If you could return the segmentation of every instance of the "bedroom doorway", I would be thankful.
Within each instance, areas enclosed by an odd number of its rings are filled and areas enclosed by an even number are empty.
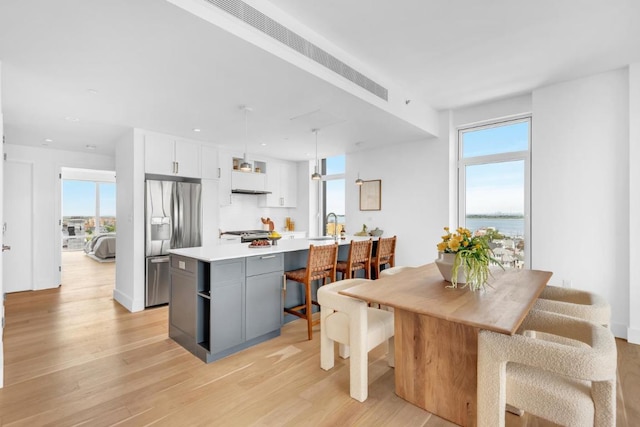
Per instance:
[[[116,220],[116,187],[114,171],[93,170],[69,168],[61,168],[61,175],[61,253],[61,265],[63,272],[77,267],[79,262],[69,262],[70,259],[86,258],[87,262],[106,263],[114,264],[116,251],[115,236],[117,227]],[[76,253],[72,258],[71,253]]]

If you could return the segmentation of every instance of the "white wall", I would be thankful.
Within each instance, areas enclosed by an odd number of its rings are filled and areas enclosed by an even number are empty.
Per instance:
[[[116,143],[116,164],[117,202],[116,210],[118,233],[118,240],[116,270],[116,285],[113,295],[114,299],[130,311],[134,312],[143,310],[145,306],[144,295],[145,265],[144,238],[144,139],[142,131],[134,129],[121,137]]]
[[[628,164],[630,176],[629,199],[630,203],[629,218],[629,236],[630,240],[629,251],[629,259],[635,262],[628,264],[629,276],[629,325],[627,338],[629,342],[640,344],[640,271],[637,267],[637,261],[640,257],[640,247],[634,243],[640,241],[640,202],[640,155],[640,62],[629,66],[629,159]]]
[[[61,229],[57,222],[61,219],[61,185],[59,177],[62,167],[109,170],[114,170],[114,157],[79,152],[75,152],[10,144],[6,144],[4,149],[8,159],[33,164],[33,207],[36,214],[33,232],[37,243],[33,249],[34,260],[33,283],[32,289],[36,290],[56,287],[60,285],[61,246]],[[7,177],[9,183],[12,177]]]
[[[572,287],[602,294],[612,305],[612,329],[617,336],[625,337],[629,320],[629,211],[629,99],[628,70],[622,69],[547,87],[533,91],[532,205],[532,268],[554,272],[551,284],[570,280]]]
[[[385,147],[351,153],[346,156],[346,229],[348,234],[360,231],[364,223],[371,229],[378,227],[384,230],[384,237],[397,236],[396,265],[418,266],[431,262],[438,257],[436,246],[442,233],[442,227],[448,224],[449,205],[448,198],[448,159],[449,147],[448,134],[444,131],[445,137],[406,143],[396,144]],[[363,181],[381,179],[381,211],[359,211],[359,187],[354,184],[359,172]],[[440,129],[444,130],[448,128],[448,113],[440,113]]]

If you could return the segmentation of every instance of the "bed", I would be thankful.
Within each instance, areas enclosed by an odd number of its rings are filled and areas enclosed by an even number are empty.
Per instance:
[[[95,259],[102,260],[113,258],[116,256],[116,233],[108,233],[94,236],[91,240],[86,243],[84,249],[85,253]]]

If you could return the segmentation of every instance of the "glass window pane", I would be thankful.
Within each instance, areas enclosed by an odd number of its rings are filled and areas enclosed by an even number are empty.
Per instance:
[[[344,228],[345,218],[345,179],[334,179],[325,181],[325,199],[325,210],[326,208],[325,219],[327,214],[332,212],[337,215],[338,223],[338,233]],[[334,234],[334,229],[333,218],[331,218],[331,222],[327,223],[326,230],[326,234]]]
[[[63,220],[65,228],[71,225],[73,231],[76,235],[80,235],[86,232],[92,232],[94,223],[96,203],[96,190],[94,182],[86,181],[63,180],[63,200],[62,204],[63,210]]]
[[[496,154],[509,152],[524,151],[528,150],[529,134],[529,121],[522,122],[477,130],[462,132],[462,157],[465,158]]]
[[[329,157],[325,159],[325,169],[324,174],[327,175],[341,174],[345,173],[345,155],[341,155],[339,156]]]
[[[524,263],[524,228],[525,196],[524,192],[525,176],[525,160],[465,166],[465,202],[466,206],[465,219],[465,227],[475,233],[490,234],[494,253],[497,259],[501,260],[505,267],[522,267]]]
[[[113,232],[116,230],[116,183],[99,183],[100,202],[99,206],[100,212],[99,211],[100,233]]]

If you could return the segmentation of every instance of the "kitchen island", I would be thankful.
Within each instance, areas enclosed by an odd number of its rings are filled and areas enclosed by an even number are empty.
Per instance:
[[[288,288],[284,278],[284,271],[306,267],[309,245],[334,245],[334,239],[311,239],[283,239],[273,246],[250,248],[248,243],[240,243],[171,250],[170,270],[171,284],[169,308],[169,336],[199,358],[208,363],[280,335],[281,324],[291,319],[283,317],[283,308],[300,304],[304,298],[304,293],[300,286],[293,283]],[[370,237],[347,236],[339,241],[339,259],[346,258],[351,240],[366,240]]]

